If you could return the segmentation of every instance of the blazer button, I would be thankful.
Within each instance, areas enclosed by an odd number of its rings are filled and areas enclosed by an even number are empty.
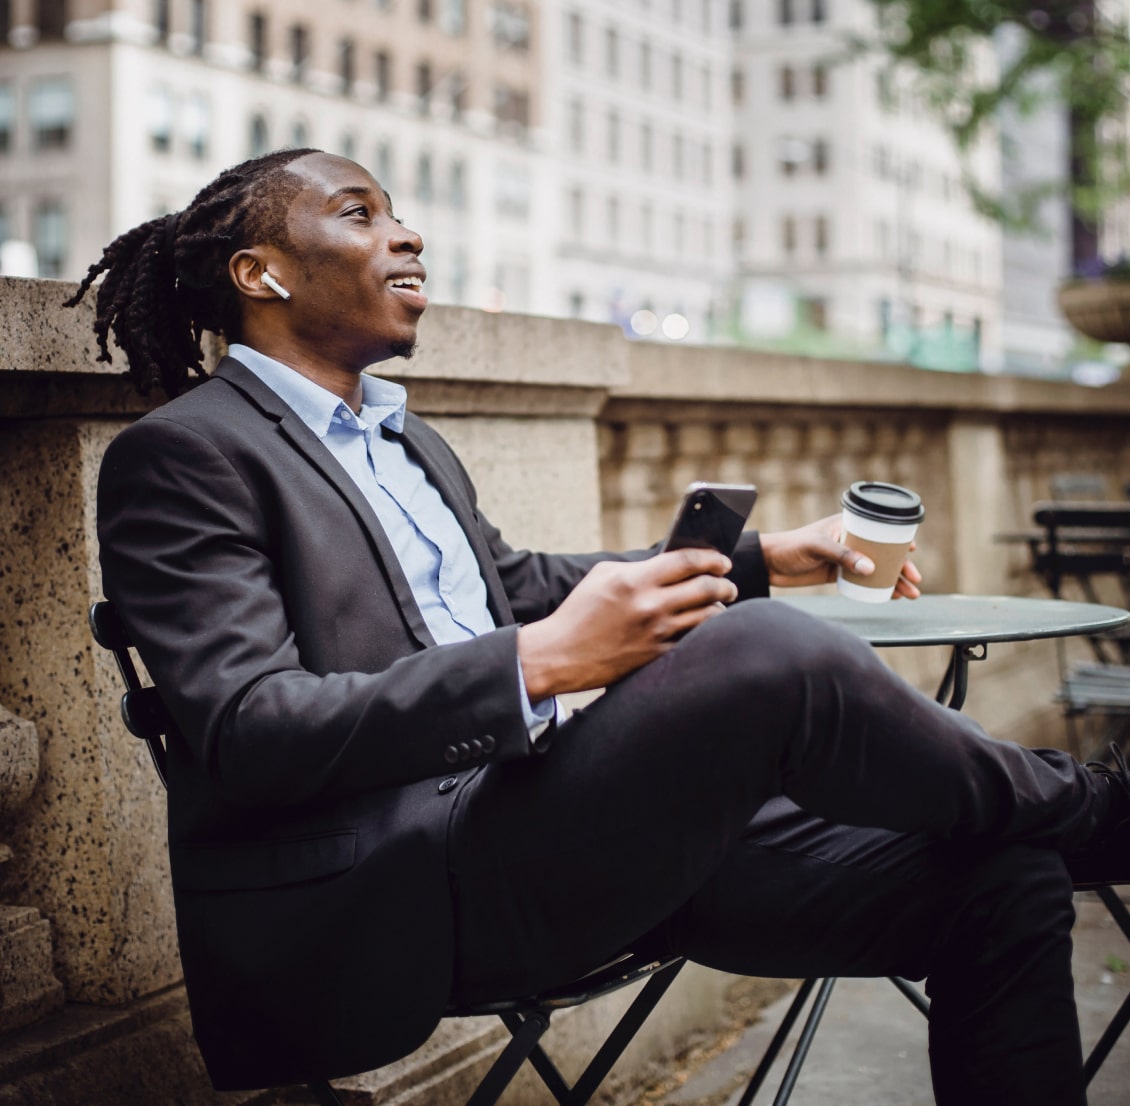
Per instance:
[[[471,752],[470,746],[465,741],[458,744],[458,756],[460,761],[464,761],[470,758]]]
[[[496,747],[496,739],[491,735],[484,735],[481,742],[484,753],[488,755],[492,753]]]
[[[442,794],[451,791],[457,784],[458,778],[453,776],[443,779],[438,785],[438,791]]]
[[[484,751],[483,743],[478,739],[472,739],[470,744],[472,755],[477,758],[482,756]]]
[[[443,756],[446,763],[453,764],[459,760],[459,752],[455,745],[451,745],[445,748]]]

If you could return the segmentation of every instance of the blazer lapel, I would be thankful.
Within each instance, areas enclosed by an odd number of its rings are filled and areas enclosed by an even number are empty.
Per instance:
[[[241,363],[225,356],[212,375],[223,379],[240,391],[266,415],[277,422],[281,431],[289,441],[349,504],[374,547],[380,564],[400,607],[403,619],[422,646],[436,645],[427,626],[391,544],[375,513],[352,479],[322,442],[279,396]]]

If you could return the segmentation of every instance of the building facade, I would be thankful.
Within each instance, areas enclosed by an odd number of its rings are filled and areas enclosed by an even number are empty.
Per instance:
[[[224,167],[274,147],[311,145],[349,156],[368,166],[392,193],[398,214],[425,236],[431,295],[444,302],[529,310],[534,260],[549,253],[537,230],[547,224],[537,205],[543,193],[533,141],[540,113],[537,27],[533,8],[522,0],[327,0],[315,10],[299,0],[68,0],[15,0],[3,6],[0,57],[0,238],[30,242],[36,250],[40,275],[75,279],[112,237],[142,219],[180,208]]]
[[[733,239],[737,265],[736,302],[740,329],[750,337],[781,335],[799,319],[812,330],[829,330],[868,353],[884,347],[894,355],[927,362],[969,350],[969,368],[980,358],[998,356],[1001,324],[1001,230],[974,211],[962,182],[964,168],[953,145],[905,76],[891,71],[873,54],[845,61],[846,35],[873,32],[874,8],[865,0],[735,0],[728,6],[735,44],[731,88],[736,120],[731,163],[737,186]],[[992,186],[999,177],[999,156],[993,135],[972,152],[969,171]],[[986,50],[978,63],[992,65],[992,51]]]

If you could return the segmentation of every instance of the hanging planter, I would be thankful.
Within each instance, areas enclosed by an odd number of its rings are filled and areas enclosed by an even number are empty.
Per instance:
[[[1110,275],[1103,277],[1071,281],[1059,288],[1058,303],[1063,315],[1074,328],[1093,340],[1109,343],[1130,343],[1130,277]]]

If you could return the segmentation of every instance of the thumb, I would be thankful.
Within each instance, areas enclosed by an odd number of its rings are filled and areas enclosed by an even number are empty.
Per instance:
[[[839,550],[837,560],[850,571],[864,576],[871,575],[875,570],[875,563],[864,554],[838,542]]]

